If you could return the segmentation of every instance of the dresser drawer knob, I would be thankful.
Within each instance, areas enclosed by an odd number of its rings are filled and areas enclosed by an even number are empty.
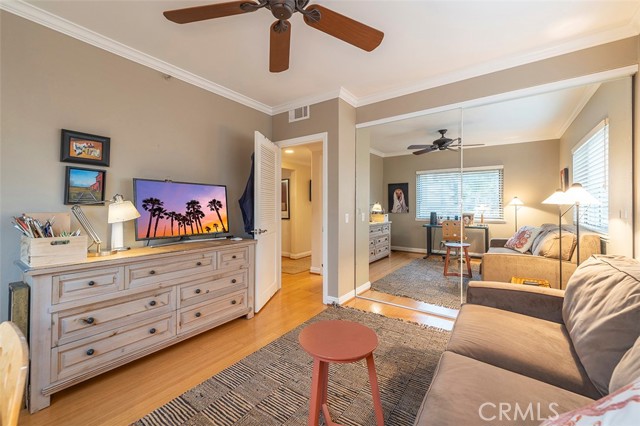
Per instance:
[[[235,284],[237,281],[235,278],[231,280],[231,283]]]
[[[236,300],[232,300],[231,303],[233,305],[237,304],[237,301]]]
[[[90,317],[83,319],[83,322],[87,324],[92,324],[96,321],[95,320],[93,317]]]
[[[95,355],[93,354],[95,353],[94,349],[89,349],[86,351],[86,355],[89,356]]]
[[[96,283],[96,282],[92,280],[87,283],[89,287],[90,286],[94,286]]]
[[[195,318],[196,316],[197,318],[201,316],[201,313],[200,312],[196,312],[195,314]]]
[[[234,255],[233,254],[232,259],[236,259],[237,257],[238,256]]]
[[[150,270],[149,273],[149,275],[153,275],[157,272],[154,270]]]
[[[154,300],[153,300],[149,302],[150,307],[151,306],[155,306],[157,302]]]
[[[196,289],[195,292],[196,294],[200,294],[201,293],[201,289]]]
[[[202,262],[200,261],[199,261],[195,264],[198,266],[202,266]]]
[[[151,328],[149,331],[150,334],[154,334],[156,333],[156,329],[155,328]]]

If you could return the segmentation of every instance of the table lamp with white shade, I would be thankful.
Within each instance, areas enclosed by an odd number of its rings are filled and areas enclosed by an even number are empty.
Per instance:
[[[109,205],[108,216],[108,221],[111,225],[111,249],[113,250],[122,251],[130,249],[124,246],[124,222],[132,220],[140,217],[140,214],[131,201],[124,200],[123,196],[119,194],[116,194]]]

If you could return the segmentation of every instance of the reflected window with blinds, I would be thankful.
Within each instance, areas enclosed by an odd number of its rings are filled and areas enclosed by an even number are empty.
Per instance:
[[[416,179],[416,220],[428,220],[431,212],[436,212],[439,216],[453,218],[464,212],[473,212],[479,214],[482,207],[485,221],[498,220],[504,220],[503,199],[503,166],[489,166],[485,167],[465,168],[461,173],[459,169],[452,169],[425,171],[418,171]]]
[[[579,183],[593,196],[600,201],[599,205],[580,206],[580,226],[606,235],[608,231],[609,208],[608,203],[609,199],[608,182],[609,178],[608,159],[609,155],[608,120],[604,119],[572,149],[573,177],[573,183]]]

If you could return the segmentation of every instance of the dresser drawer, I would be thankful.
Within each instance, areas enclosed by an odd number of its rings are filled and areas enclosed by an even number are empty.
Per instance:
[[[386,225],[382,225],[381,232],[384,233],[389,233],[390,231],[390,225],[388,224],[384,224]]]
[[[110,331],[98,334],[88,338],[52,349],[51,366],[52,381],[66,379],[87,373],[105,364],[112,363],[133,353],[168,339],[175,336],[175,317],[173,313],[169,313],[157,318],[120,328],[116,331]]]
[[[381,225],[375,225],[369,227],[370,233],[371,236],[376,235],[382,233],[383,226]]]
[[[373,238],[369,240],[369,248],[371,249],[375,247],[376,240],[377,239]]]
[[[219,297],[210,301],[198,304],[191,307],[180,310],[178,317],[178,333],[188,331],[228,317],[230,318],[238,315],[248,310],[247,299],[247,291],[243,290]]]
[[[180,286],[180,306],[185,306],[211,299],[231,291],[243,289],[247,287],[247,270],[232,272],[210,278],[202,279],[192,284]]]
[[[387,235],[385,236],[379,237],[375,239],[375,245],[378,246],[384,245],[388,244],[389,240],[389,236]]]
[[[218,268],[221,269],[238,268],[244,265],[248,264],[248,256],[249,256],[247,247],[243,247],[232,250],[228,250],[222,251],[217,252],[217,260]]]
[[[384,254],[389,253],[389,248],[388,246],[384,246],[382,247],[377,247],[375,252],[375,256],[380,256]]]
[[[114,329],[126,325],[139,322],[149,318],[156,317],[161,314],[175,310],[176,306],[175,299],[175,292],[174,288],[169,288],[134,296],[131,300],[116,299],[105,302],[74,309],[62,311],[53,314],[52,342],[53,347],[65,344],[98,333]]]
[[[176,284],[169,281],[176,279],[213,271],[217,268],[214,257],[214,253],[186,256],[181,256],[174,258],[150,261],[126,267],[127,288],[136,288],[151,285],[160,285],[166,283],[167,285]]]
[[[105,269],[94,269],[87,271],[57,275],[52,276],[52,303],[55,304],[116,292],[123,288],[123,269],[117,267]]]

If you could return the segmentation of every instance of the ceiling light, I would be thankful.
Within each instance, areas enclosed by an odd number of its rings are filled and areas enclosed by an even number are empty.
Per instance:
[[[293,154],[294,152],[294,150],[292,149],[286,149],[284,152],[287,154]]]

